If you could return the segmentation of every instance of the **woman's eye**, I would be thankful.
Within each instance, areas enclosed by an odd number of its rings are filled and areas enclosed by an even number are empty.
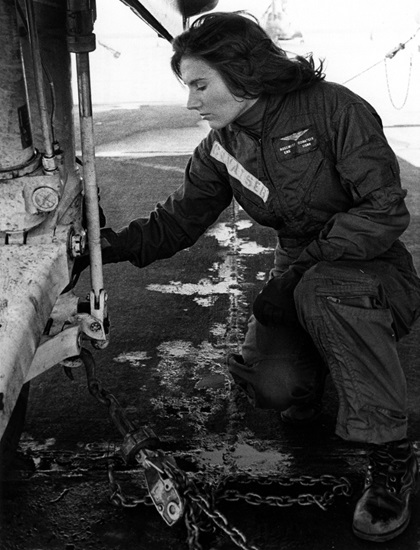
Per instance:
[[[203,86],[199,86],[197,87],[197,91],[203,91],[207,88],[206,87],[204,84]]]

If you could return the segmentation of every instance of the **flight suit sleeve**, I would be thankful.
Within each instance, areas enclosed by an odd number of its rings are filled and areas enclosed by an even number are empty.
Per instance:
[[[406,191],[402,189],[398,162],[383,133],[380,118],[365,105],[357,103],[346,108],[335,120],[335,141],[333,145],[337,171],[340,177],[340,184],[345,188],[350,200],[350,207],[347,211],[334,214],[321,231],[318,237],[305,248],[296,262],[303,271],[320,261],[355,260],[370,260],[386,252],[401,235],[409,225],[410,217],[405,201]]]
[[[184,182],[163,204],[158,204],[148,218],[139,218],[131,221],[129,225],[117,233],[110,243],[115,252],[114,259],[109,262],[128,260],[137,267],[143,267],[158,259],[169,258],[177,252],[193,245],[206,230],[210,226],[215,222],[223,210],[230,204],[233,195],[230,185],[216,169],[211,159],[206,152],[206,145],[205,141],[197,147],[188,163],[185,171]]]

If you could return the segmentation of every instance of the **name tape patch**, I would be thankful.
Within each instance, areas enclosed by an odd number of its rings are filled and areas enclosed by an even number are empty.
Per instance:
[[[250,173],[231,155],[223,148],[219,142],[215,141],[211,150],[211,156],[225,165],[227,170],[230,175],[240,181],[243,186],[261,198],[265,202],[267,201],[269,194],[269,190],[263,183]]]

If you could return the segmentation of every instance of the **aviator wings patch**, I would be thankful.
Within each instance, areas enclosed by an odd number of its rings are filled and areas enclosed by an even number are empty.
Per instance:
[[[286,141],[296,141],[301,137],[307,132],[310,130],[308,129],[304,129],[304,130],[296,132],[288,136],[282,137],[279,139]]]
[[[318,146],[317,138],[314,129],[310,127],[292,133],[292,134],[278,138],[281,143],[277,150],[281,157],[285,159],[288,158],[292,158],[316,149]]]

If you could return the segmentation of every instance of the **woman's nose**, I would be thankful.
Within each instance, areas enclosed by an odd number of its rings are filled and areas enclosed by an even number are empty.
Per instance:
[[[192,110],[199,109],[200,103],[194,91],[190,91],[188,97],[187,104],[187,108],[188,110]]]

